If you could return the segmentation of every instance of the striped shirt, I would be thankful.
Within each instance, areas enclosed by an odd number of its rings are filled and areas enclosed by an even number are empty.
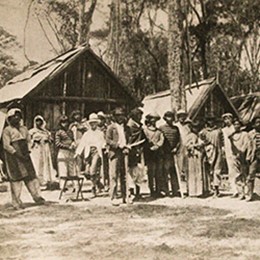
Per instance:
[[[175,148],[179,144],[180,140],[180,133],[178,127],[173,125],[172,126],[168,124],[165,124],[159,127],[159,128],[162,132],[164,134],[165,140],[165,145],[171,150]]]
[[[55,143],[56,147],[61,149],[65,149],[69,150],[71,145],[72,144],[74,140],[73,136],[73,132],[70,130],[66,131],[62,129],[59,129],[55,134]]]

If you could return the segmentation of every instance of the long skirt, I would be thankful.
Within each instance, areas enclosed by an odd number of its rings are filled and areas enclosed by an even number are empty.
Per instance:
[[[8,178],[9,181],[12,182],[24,180],[32,180],[36,178],[36,175],[34,167],[31,159],[29,155],[28,147],[27,142],[26,140],[20,140],[12,142],[12,146],[14,147],[16,151],[25,156],[27,155],[27,160],[22,160],[18,158],[14,155],[7,152],[5,152],[5,159]]]
[[[34,167],[36,171],[37,176],[41,186],[45,185],[49,182],[53,182],[55,177],[55,171],[53,167],[50,149],[48,142],[43,144],[36,144],[31,151],[31,156]]]
[[[203,193],[203,182],[202,165],[201,156],[199,155],[188,156],[188,192],[189,196],[201,196]]]
[[[77,175],[76,166],[76,162],[74,156],[74,152],[70,151],[71,150],[60,149],[58,152],[57,160],[58,164],[58,171],[59,177],[75,176]]]

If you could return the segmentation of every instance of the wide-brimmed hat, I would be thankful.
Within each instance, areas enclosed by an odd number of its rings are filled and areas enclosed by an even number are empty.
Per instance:
[[[60,124],[61,123],[70,121],[69,120],[69,119],[66,115],[62,115],[59,119]]]
[[[106,118],[106,116],[104,112],[103,111],[99,111],[97,114],[98,117],[101,118]]]
[[[164,119],[167,118],[175,118],[175,116],[174,112],[170,111],[169,111],[165,112],[165,113],[163,117]]]
[[[21,110],[18,108],[14,108],[10,109],[7,113],[7,118],[8,118],[15,115],[16,113],[20,113],[21,115]]]
[[[114,115],[125,115],[125,112],[123,108],[122,107],[118,107],[114,109],[113,114]]]
[[[100,119],[99,119],[97,114],[95,113],[91,113],[89,116],[88,124],[89,123],[99,123],[100,121]]]
[[[177,116],[183,115],[187,115],[187,112],[185,110],[181,109],[176,112]]]
[[[221,119],[228,118],[226,117],[233,119],[233,115],[230,113],[224,113],[221,117],[223,118]]]
[[[134,117],[138,115],[142,115],[143,113],[143,111],[139,108],[136,108],[132,109],[129,115],[130,118]]]
[[[189,118],[187,118],[184,122],[184,124],[192,124],[194,122]]]
[[[76,115],[81,115],[81,111],[79,110],[73,110],[70,116],[72,118]]]
[[[152,112],[146,115],[147,120],[148,119],[151,119],[160,120],[160,118],[161,118],[157,112]]]

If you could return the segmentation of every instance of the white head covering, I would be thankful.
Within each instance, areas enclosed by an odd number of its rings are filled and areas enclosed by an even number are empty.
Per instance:
[[[17,112],[21,113],[21,110],[18,108],[14,108],[10,109],[7,113],[7,118],[8,118],[15,115],[16,111]]]
[[[36,117],[35,115],[34,122],[34,128],[36,128],[36,121],[40,119],[43,123],[42,127],[40,128],[45,129],[46,127],[46,122],[42,116],[41,115],[37,115]]]

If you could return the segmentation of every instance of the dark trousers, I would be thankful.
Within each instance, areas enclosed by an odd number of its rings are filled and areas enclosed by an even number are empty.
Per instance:
[[[162,166],[163,164],[164,178],[164,187],[165,185],[164,191],[168,193],[169,192],[168,181],[168,180],[170,176],[171,189],[172,195],[176,196],[177,194],[178,196],[179,185],[176,170],[174,162],[174,158],[172,154],[170,153],[165,155],[164,154],[163,162]]]
[[[165,193],[165,181],[163,168],[161,159],[157,157],[157,158],[153,156],[153,160],[149,160],[147,163],[148,175],[148,183],[151,195],[159,195],[161,191],[164,191]]]
[[[126,177],[125,166],[124,155],[122,151],[120,150],[118,150],[114,156],[109,160],[109,167],[110,187],[110,195],[111,199],[115,199],[116,196],[118,179],[120,179],[121,192],[123,200],[126,198]]]
[[[105,186],[109,186],[109,161],[107,153],[106,154],[105,150],[102,150],[103,164],[103,182]]]

